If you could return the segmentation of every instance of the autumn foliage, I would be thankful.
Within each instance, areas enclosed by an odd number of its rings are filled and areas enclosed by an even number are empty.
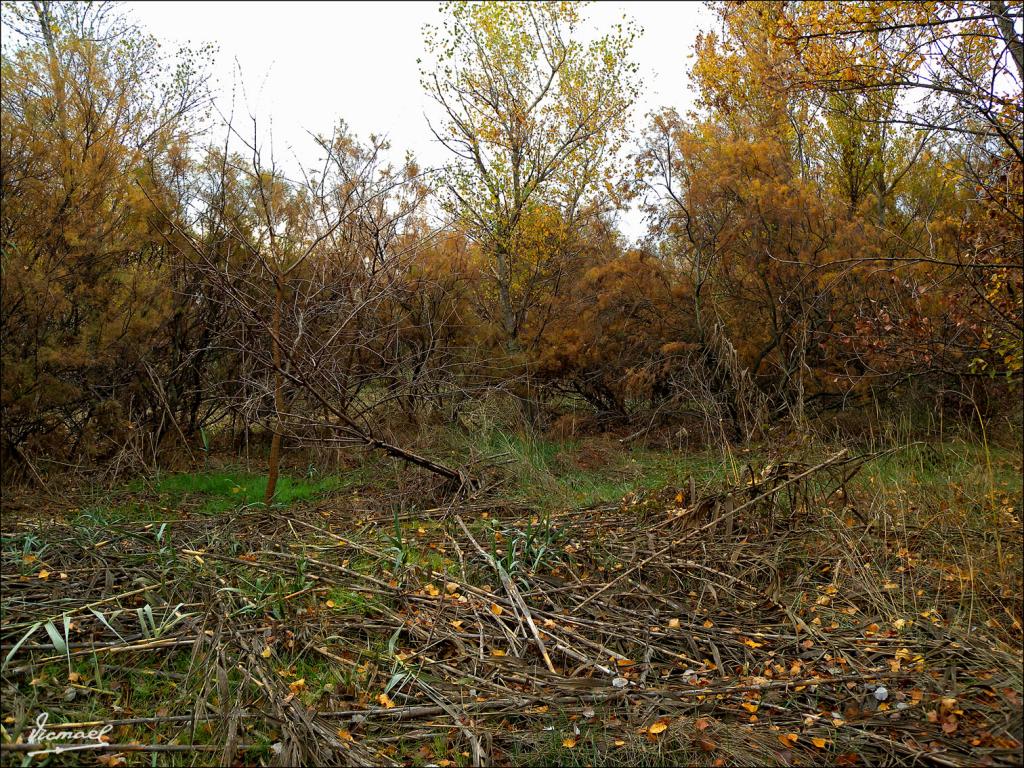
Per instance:
[[[216,433],[238,441],[256,431],[282,441],[321,439],[378,445],[397,423],[454,422],[466,401],[496,392],[512,398],[531,427],[541,429],[568,408],[589,411],[604,427],[695,422],[708,439],[747,440],[781,423],[801,426],[836,412],[903,396],[954,408],[996,408],[1019,397],[1022,368],[1022,192],[1020,3],[725,3],[714,5],[715,26],[700,35],[690,73],[700,99],[691,115],[666,108],[646,117],[641,135],[629,135],[628,112],[642,84],[631,51],[638,30],[628,24],[582,43],[583,6],[572,3],[452,3],[426,37],[422,81],[442,117],[432,128],[453,158],[438,174],[396,155],[383,139],[355,137],[343,124],[318,141],[325,163],[290,174],[211,115],[203,50],[170,54],[104,9],[61,3],[13,4],[4,16],[18,42],[5,48],[2,68],[2,439],[11,466],[36,474],[35,461],[87,467],[124,459],[148,463],[168,448],[196,452]],[[648,233],[632,243],[617,228],[617,213],[632,202],[647,213]]]

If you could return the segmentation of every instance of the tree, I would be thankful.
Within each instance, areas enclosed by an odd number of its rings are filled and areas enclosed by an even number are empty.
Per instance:
[[[508,352],[518,352],[529,315],[543,298],[537,286],[558,269],[553,259],[537,250],[537,229],[552,231],[564,226],[551,220],[552,211],[571,229],[593,208],[594,199],[612,187],[613,158],[624,136],[628,111],[637,94],[636,67],[628,58],[637,32],[629,23],[584,45],[573,37],[579,33],[582,3],[448,2],[443,5],[444,23],[425,29],[426,50],[434,57],[433,67],[423,71],[423,87],[441,107],[444,121],[433,129],[438,140],[455,156],[445,179],[448,209],[480,249],[487,266],[482,276],[493,285],[501,334]]]
[[[4,52],[2,67],[2,178],[0,192],[3,259],[2,295],[3,369],[3,450],[19,457],[26,440],[51,438],[46,450],[95,453],[117,450],[134,421],[153,413],[155,402],[141,403],[154,343],[176,299],[165,282],[171,257],[163,237],[167,228],[150,201],[158,198],[174,216],[180,208],[173,182],[187,160],[189,138],[207,100],[202,51],[165,56],[155,39],[134,30],[107,4],[37,2],[4,4],[4,20],[17,38]]]

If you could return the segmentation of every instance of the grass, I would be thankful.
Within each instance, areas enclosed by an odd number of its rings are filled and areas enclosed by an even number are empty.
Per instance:
[[[516,434],[493,426],[473,435],[449,433],[445,439],[453,447],[453,455],[464,462],[473,457],[497,457],[508,480],[501,493],[510,500],[544,510],[594,506],[620,499],[628,492],[640,489],[650,490],[670,486],[682,487],[691,476],[700,489],[724,482],[739,466],[714,450],[691,454],[660,451],[624,446],[614,439],[558,440],[541,436]]]
[[[265,476],[226,472],[204,472],[165,475],[158,477],[152,486],[164,502],[178,504],[200,501],[199,512],[206,514],[219,514],[255,504],[262,504],[267,481]],[[357,482],[356,478],[331,476],[316,478],[296,478],[283,476],[278,479],[274,504],[286,507],[297,502],[308,501],[331,492],[343,490]]]

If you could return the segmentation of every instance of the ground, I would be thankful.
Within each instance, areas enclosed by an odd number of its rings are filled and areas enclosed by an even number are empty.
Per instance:
[[[330,473],[311,463],[293,466],[271,510],[262,506],[263,478],[224,458],[192,473],[164,473],[118,485],[5,492],[3,524],[3,764],[206,765],[210,764],[591,765],[872,765],[876,764],[1021,765],[1021,450],[954,440],[887,447],[798,444],[771,450],[676,452],[630,448],[615,440],[529,441],[499,433],[490,435],[489,455],[502,455],[483,490],[454,496],[422,473],[367,454]],[[114,724],[103,749],[28,757],[27,734],[43,711],[51,724]]]

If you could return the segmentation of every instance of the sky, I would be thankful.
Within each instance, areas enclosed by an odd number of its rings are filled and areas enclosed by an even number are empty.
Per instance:
[[[126,9],[141,27],[170,44],[214,44],[219,48],[212,67],[219,111],[228,114],[235,91],[235,117],[247,120],[251,112],[270,130],[262,137],[265,145],[271,138],[276,160],[285,164],[314,162],[317,153],[308,132],[329,133],[340,117],[345,120],[357,136],[365,138],[371,133],[388,136],[397,156],[410,149],[422,166],[441,166],[449,157],[432,136],[427,121],[438,109],[421,90],[417,60],[423,53],[422,25],[440,20],[438,2],[129,2]],[[645,89],[633,113],[634,131],[640,130],[645,112],[665,106],[688,109],[694,100],[686,73],[696,33],[711,24],[709,11],[698,2],[613,2],[606,0],[592,5],[585,11],[591,29],[607,29],[627,14],[645,30],[633,48]],[[621,221],[627,235],[638,236],[643,225],[635,210]]]

